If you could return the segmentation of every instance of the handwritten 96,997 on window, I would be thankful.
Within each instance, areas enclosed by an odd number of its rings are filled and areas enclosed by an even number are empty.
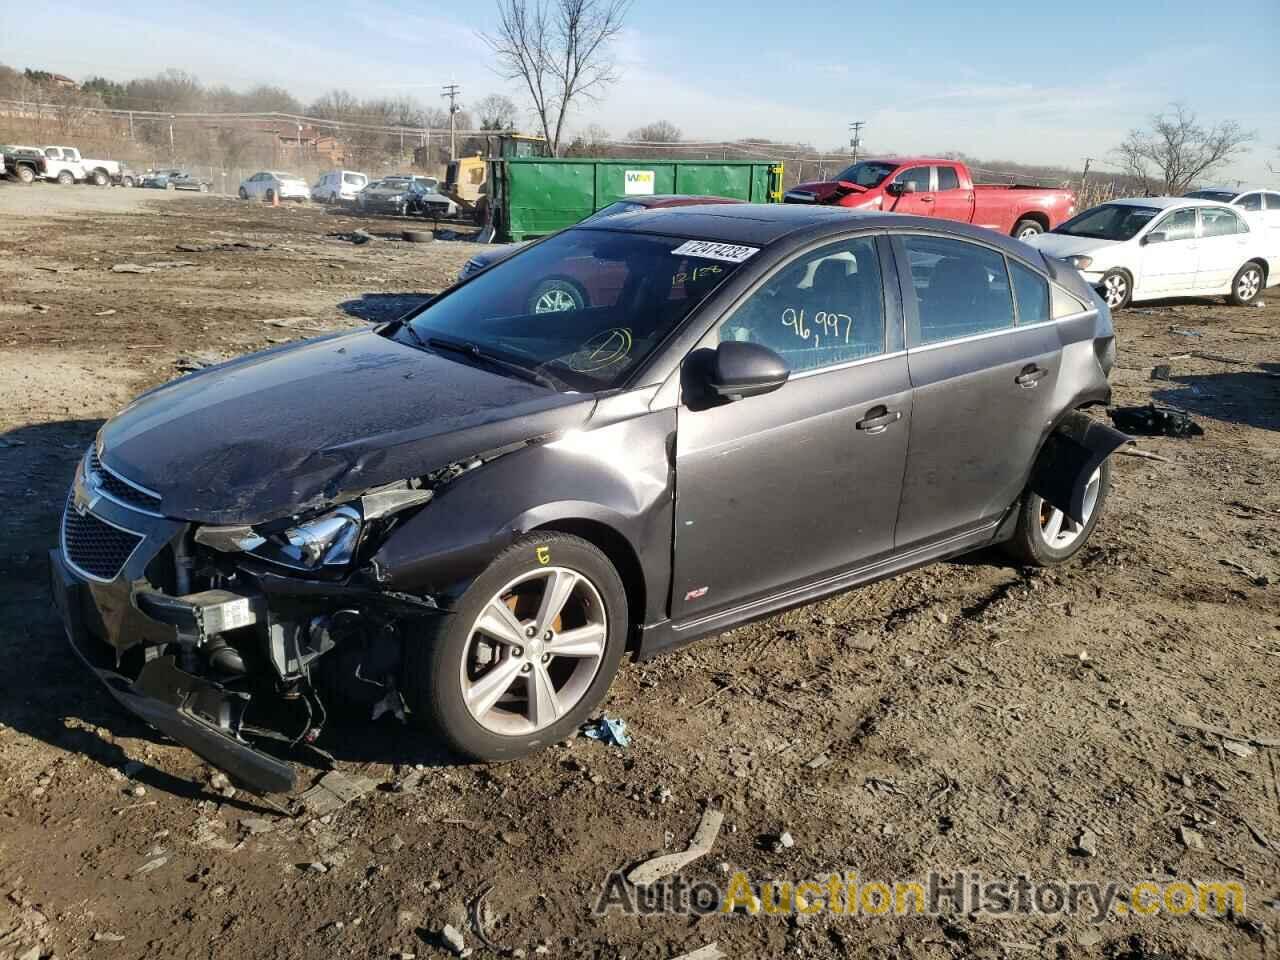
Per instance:
[[[824,311],[818,311],[813,314],[812,320],[807,322],[804,308],[798,309],[788,307],[781,313],[781,323],[806,343],[812,340],[814,348],[818,346],[823,336],[848,344],[852,330],[852,318],[848,314]]]

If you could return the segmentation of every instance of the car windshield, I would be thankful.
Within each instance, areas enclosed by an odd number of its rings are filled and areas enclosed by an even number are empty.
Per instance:
[[[1231,203],[1237,195],[1234,191],[1214,190],[1201,190],[1186,194],[1184,197],[1194,199],[1201,199],[1224,203]]]
[[[549,238],[496,265],[425,306],[394,333],[399,340],[462,355],[464,346],[480,361],[479,353],[519,367],[561,389],[596,391],[618,387],[692,311],[711,292],[757,251],[754,247],[595,229],[572,229]]]
[[[897,164],[875,161],[862,161],[844,169],[831,179],[835,181],[844,181],[868,188],[873,188],[879,185],[897,168]]]
[[[628,201],[617,201],[602,208],[586,218],[582,223],[589,223],[612,216],[646,209],[645,205],[641,203]]]
[[[1056,234],[1113,241],[1126,241],[1131,239],[1160,212],[1159,208],[1130,204],[1110,203],[1089,209],[1060,225],[1051,232]]]
[[[384,179],[377,184],[380,188],[395,189],[404,189],[409,186],[410,181],[406,179]]]

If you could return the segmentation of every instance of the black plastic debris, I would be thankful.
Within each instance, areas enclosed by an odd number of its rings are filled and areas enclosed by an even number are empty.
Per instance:
[[[1203,435],[1204,431],[1187,413],[1174,409],[1150,404],[1146,406],[1123,407],[1111,409],[1108,413],[1117,429],[1133,435],[1182,437]]]

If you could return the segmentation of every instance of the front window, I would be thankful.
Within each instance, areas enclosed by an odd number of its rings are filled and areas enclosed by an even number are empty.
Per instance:
[[[757,251],[749,246],[692,241],[666,236],[574,228],[541,242],[449,291],[416,313],[396,339],[430,349],[452,349],[451,356],[461,354],[460,345],[549,379],[559,388],[591,392],[618,387],[699,304]]]
[[[1164,218],[1155,226],[1152,232],[1162,232],[1166,241],[1170,241],[1194,239],[1196,235],[1196,209],[1184,209],[1175,211]]]
[[[833,178],[837,181],[848,182],[870,189],[878,186],[897,168],[897,164],[877,161],[862,161],[844,169]]]
[[[602,208],[585,219],[582,223],[589,223],[612,216],[646,209],[645,205],[641,203],[625,201],[618,201]]]
[[[914,185],[915,192],[920,193],[930,192],[931,187],[930,180],[931,167],[923,166],[908,169],[904,171],[895,178],[894,182],[901,185],[910,184]]]
[[[1109,203],[1089,209],[1060,225],[1050,232],[1063,235],[1121,242],[1130,240],[1160,212],[1158,208],[1131,204]]]
[[[1200,199],[1223,203],[1231,203],[1235,198],[1236,194],[1232,191],[1206,189],[1189,193],[1185,195],[1186,198],[1195,199]]]

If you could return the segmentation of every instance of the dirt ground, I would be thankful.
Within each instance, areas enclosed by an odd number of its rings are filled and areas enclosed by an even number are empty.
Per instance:
[[[447,282],[476,247],[464,242],[413,244],[382,237],[361,246],[328,235],[361,227],[393,237],[401,225],[294,207],[274,209],[209,196],[0,184],[0,692],[0,957],[446,957],[438,932],[451,923],[478,957],[491,955],[466,912],[487,891],[477,914],[486,937],[505,956],[671,958],[715,941],[728,957],[1007,957],[1206,958],[1280,956],[1280,682],[1280,288],[1260,310],[1207,301],[1167,302],[1118,313],[1117,404],[1164,400],[1194,414],[1205,436],[1142,442],[1169,462],[1119,458],[1106,515],[1082,557],[1055,572],[1025,572],[990,554],[934,566],[731,632],[649,663],[624,666],[605,705],[634,735],[628,750],[581,738],[505,767],[460,766],[391,718],[331,725],[322,741],[343,773],[377,785],[332,815],[289,815],[290,799],[224,795],[201,762],[122,712],[72,658],[49,603],[45,562],[75,462],[100,423],[140,391],[179,374],[180,367],[391,315]],[[921,879],[934,868],[1012,880],[1241,881],[1248,911],[1222,916],[998,917],[979,912],[941,917],[594,916],[591,909],[609,872],[687,845],[708,802],[727,815],[711,853],[680,871],[688,881],[807,879],[852,870],[865,882]],[[1174,722],[1184,718],[1239,734],[1233,741]],[[183,262],[146,273],[113,272],[115,265]],[[304,786],[324,771],[302,755]],[[1150,379],[1167,362],[1170,380]]]

